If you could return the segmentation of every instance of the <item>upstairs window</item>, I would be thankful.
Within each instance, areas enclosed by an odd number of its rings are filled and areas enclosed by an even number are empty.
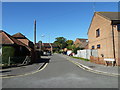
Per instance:
[[[117,25],[117,30],[120,31],[120,24]]]
[[[100,49],[100,44],[98,44],[97,47],[97,49]]]
[[[92,50],[93,49],[96,47],[92,46]]]
[[[100,29],[97,29],[96,32],[96,37],[99,37],[100,35]]]

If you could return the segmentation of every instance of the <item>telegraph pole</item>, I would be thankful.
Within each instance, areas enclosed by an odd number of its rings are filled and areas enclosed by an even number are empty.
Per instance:
[[[34,44],[36,44],[36,20],[34,20]]]
[[[35,60],[36,62],[37,56],[36,53],[37,55],[36,50],[36,20],[34,20],[34,62]]]

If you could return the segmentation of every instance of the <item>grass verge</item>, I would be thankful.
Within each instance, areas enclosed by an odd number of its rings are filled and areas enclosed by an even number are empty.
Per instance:
[[[84,58],[71,56],[73,58],[82,60],[87,61],[91,61],[88,59],[84,59]]]

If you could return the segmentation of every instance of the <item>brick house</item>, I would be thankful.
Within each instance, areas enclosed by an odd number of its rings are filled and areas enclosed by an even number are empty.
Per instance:
[[[31,48],[30,53],[30,55],[33,61],[35,59],[34,46],[33,42],[31,41],[26,37],[24,37],[26,36],[20,33],[17,33],[11,36],[20,41],[30,48]]]
[[[21,33],[17,33],[11,36],[25,44],[31,48],[34,48],[34,46],[33,42],[32,42],[22,34]]]
[[[82,49],[88,49],[88,44],[87,40],[89,39],[78,38],[77,37],[74,43],[74,44],[76,47],[80,47]]]
[[[54,48],[58,48],[52,43],[42,43],[43,51],[54,51],[56,49]]]
[[[19,56],[30,55],[31,48],[25,44],[18,40],[13,37],[4,31],[2,30],[0,30],[0,34],[2,35],[2,40],[0,40],[0,44],[3,46],[1,47],[5,46],[9,46],[14,47],[15,51],[15,56]]]
[[[15,50],[14,56],[18,56],[16,57],[21,56],[31,56],[31,59],[33,63],[34,61],[34,44],[23,35],[20,33],[18,33],[12,36],[5,32],[6,31],[0,30],[0,34],[2,37],[2,39],[0,41],[0,45],[2,45],[2,47],[5,46],[9,46],[14,48]]]
[[[114,59],[117,65],[120,65],[120,55],[118,55],[120,52],[119,47],[120,49],[120,44],[117,42],[120,42],[120,19],[118,17],[119,12],[95,12],[90,25],[88,32],[88,36],[89,46],[88,44],[89,49],[97,49],[98,53],[98,57],[91,56],[91,62],[92,62],[100,64],[105,64],[105,61],[103,60],[108,59],[112,60]]]

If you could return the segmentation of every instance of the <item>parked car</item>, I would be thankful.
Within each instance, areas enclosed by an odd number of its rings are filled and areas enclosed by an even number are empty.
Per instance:
[[[70,53],[69,56],[73,56],[74,54],[75,53]]]

